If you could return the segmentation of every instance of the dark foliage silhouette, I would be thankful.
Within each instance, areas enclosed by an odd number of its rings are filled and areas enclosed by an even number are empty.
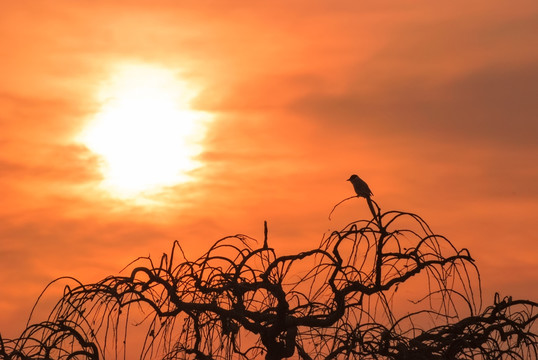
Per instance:
[[[419,215],[400,211],[383,212],[375,201],[369,199],[372,216],[371,220],[359,220],[326,236],[316,248],[290,255],[279,255],[269,244],[266,227],[264,243],[260,248],[255,240],[243,235],[227,237],[218,241],[201,257],[193,261],[187,259],[178,242],[174,242],[171,252],[163,255],[156,264],[151,258],[139,258],[128,267],[129,275],[108,277],[97,283],[68,286],[47,320],[27,327],[19,338],[12,340],[0,339],[0,359],[114,359],[118,358],[163,359],[285,359],[535,359],[537,355],[536,302],[496,296],[492,304],[481,311],[480,278],[474,262],[467,249],[457,250],[448,239],[434,233]]]

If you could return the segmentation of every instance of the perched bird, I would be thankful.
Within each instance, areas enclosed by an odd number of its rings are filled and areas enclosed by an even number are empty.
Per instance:
[[[377,218],[379,215],[374,206],[373,201],[371,197],[373,194],[366,182],[354,173],[347,181],[351,182],[358,197],[364,197],[366,200],[369,208],[374,218]]]
[[[367,199],[371,199],[370,198],[373,194],[365,181],[355,174],[354,174],[346,181],[350,181],[354,188],[355,192],[356,192],[358,197],[363,197]]]

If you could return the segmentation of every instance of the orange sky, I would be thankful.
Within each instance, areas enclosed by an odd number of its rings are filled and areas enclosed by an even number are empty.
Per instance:
[[[324,234],[368,213],[363,201],[347,202],[326,218],[335,203],[354,193],[346,179],[356,172],[368,182],[381,208],[413,211],[424,217],[434,229],[473,254],[482,273],[485,301],[490,303],[494,292],[537,300],[538,294],[538,240],[533,227],[538,224],[538,50],[538,3],[534,0],[508,4],[504,1],[401,2],[319,1],[216,2],[202,1],[53,1],[18,0],[3,3],[0,15],[0,184],[2,204],[0,211],[0,331],[4,337],[13,337],[23,326],[35,299],[50,280],[66,274],[90,282],[117,272],[137,256],[160,255],[177,238],[193,258],[221,236],[243,233],[262,239],[264,219],[269,221],[270,239],[281,254],[316,247]],[[204,140],[200,167],[192,175],[195,180],[163,191],[159,196],[161,208],[133,206],[102,191],[97,156],[73,140],[100,109],[94,97],[116,63],[143,63],[178,70],[184,79],[201,89],[191,106],[214,116]]]

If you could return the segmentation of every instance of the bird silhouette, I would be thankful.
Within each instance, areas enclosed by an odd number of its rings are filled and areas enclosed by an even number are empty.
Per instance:
[[[353,186],[357,196],[362,197],[369,199],[373,194],[366,182],[360,178],[360,177],[353,173],[347,181],[350,181]]]
[[[359,177],[355,173],[346,181],[350,181],[353,186],[358,198],[359,197],[364,197],[367,201],[368,206],[375,219],[377,215],[371,197],[373,194],[366,182]]]

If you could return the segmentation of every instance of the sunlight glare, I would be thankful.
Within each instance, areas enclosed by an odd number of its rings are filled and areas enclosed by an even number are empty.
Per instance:
[[[117,197],[133,197],[143,193],[158,191],[163,187],[177,184],[189,180],[188,172],[202,165],[195,159],[202,151],[201,142],[205,133],[209,117],[207,113],[189,109],[189,102],[196,94],[186,83],[178,79],[173,71],[165,68],[147,65],[122,65],[101,90],[99,100],[102,105],[101,109],[83,132],[79,140],[87,146],[90,150],[103,158],[102,171],[105,178],[102,185]]]

